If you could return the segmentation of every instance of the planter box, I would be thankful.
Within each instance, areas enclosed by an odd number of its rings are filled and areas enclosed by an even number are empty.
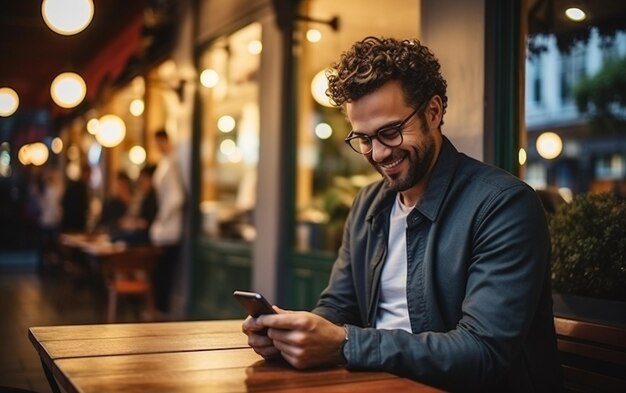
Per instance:
[[[586,321],[615,326],[626,327],[626,302],[595,298],[566,294],[553,293],[553,311],[554,315],[566,318]]]

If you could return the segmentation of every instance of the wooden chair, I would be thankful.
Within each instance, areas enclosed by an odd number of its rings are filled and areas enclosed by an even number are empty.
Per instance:
[[[564,382],[566,392],[626,392],[626,329],[622,327],[611,326],[559,317],[554,318],[557,337],[557,342],[562,366]]]
[[[117,314],[117,309],[118,301],[120,296],[139,296],[145,299],[148,314],[152,321],[156,319],[156,311],[152,283],[152,273],[157,262],[158,258],[160,252],[158,248],[151,246],[131,246],[118,253],[113,254],[102,257],[101,265],[104,276],[107,293],[107,303],[106,320],[110,323],[115,322]]]

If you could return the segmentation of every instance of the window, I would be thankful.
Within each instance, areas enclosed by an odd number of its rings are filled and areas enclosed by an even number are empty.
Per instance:
[[[202,143],[200,148],[201,164],[201,193],[202,233],[208,237],[250,241],[255,238],[255,229],[252,220],[252,210],[256,201],[256,186],[259,138],[259,94],[258,73],[262,48],[261,39],[261,24],[253,23],[230,35],[216,39],[201,56],[200,65],[200,80]]]
[[[573,92],[574,86],[584,78],[586,71],[585,61],[588,53],[585,48],[584,44],[579,44],[572,48],[570,53],[565,53],[561,54],[561,60],[560,81],[561,85],[560,96],[561,100],[564,104],[573,102]]]
[[[365,2],[358,0],[337,1],[331,0],[302,1],[296,27],[295,52],[296,63],[297,129],[296,222],[295,249],[299,251],[318,251],[335,253],[339,247],[343,225],[354,196],[361,187],[379,178],[378,174],[374,171],[363,157],[353,152],[343,141],[351,129],[341,110],[328,105],[324,92],[326,88],[324,70],[355,42],[369,35],[390,36],[397,38],[416,38],[419,30],[419,2],[412,0],[391,0],[383,2]]]
[[[537,189],[552,188],[561,188],[574,195],[590,191],[610,191],[614,181],[626,183],[623,160],[626,149],[626,139],[622,122],[601,116],[593,97],[605,97],[613,83],[606,83],[610,75],[606,68],[615,64],[626,64],[623,60],[626,56],[626,34],[618,31],[609,37],[601,37],[598,28],[590,28],[587,39],[574,41],[572,45],[564,46],[559,37],[542,35],[529,41],[546,43],[540,52],[527,48],[531,54],[527,60],[526,119],[527,162],[522,171],[525,180]],[[542,154],[541,145],[548,135],[557,139],[553,146],[560,146],[559,150],[551,155]],[[537,75],[543,75],[544,84],[538,83],[544,89],[540,95],[547,104],[546,111],[537,110],[536,101],[539,96],[536,90]],[[616,101],[608,103],[607,107],[613,109],[618,108],[614,113],[624,113],[624,108]],[[586,90],[586,106],[579,107],[580,95]],[[606,62],[607,52],[613,60]],[[557,64],[549,59],[560,59]],[[550,82],[558,79],[559,85]],[[616,92],[608,97],[618,97]],[[536,61],[540,58],[548,61]]]

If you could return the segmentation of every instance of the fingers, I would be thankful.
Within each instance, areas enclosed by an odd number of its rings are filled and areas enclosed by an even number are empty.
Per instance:
[[[297,312],[291,311],[286,311],[276,307],[278,314],[272,314],[262,315],[257,318],[257,323],[265,327],[286,330],[295,330],[306,329],[306,326],[310,324],[316,316],[310,313],[298,311]]]
[[[254,334],[258,334],[265,331],[266,327],[262,324],[259,322],[258,318],[254,318],[250,316],[248,316],[244,321],[242,325],[242,332],[247,335]]]
[[[252,347],[255,352],[265,358],[274,358],[280,356],[281,354],[279,350],[273,346],[265,346],[263,347]]]
[[[250,345],[256,353],[266,358],[272,358],[280,355],[280,351],[275,347],[272,339],[266,336],[266,328],[258,324],[255,318],[248,317],[244,322],[242,326],[242,330],[248,337],[248,345]]]

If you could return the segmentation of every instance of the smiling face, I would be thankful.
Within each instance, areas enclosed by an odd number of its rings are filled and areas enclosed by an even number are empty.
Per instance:
[[[425,189],[429,175],[439,154],[442,142],[442,136],[439,129],[442,111],[441,100],[438,96],[434,96],[424,105],[424,109],[413,116],[406,122],[402,131],[403,142],[397,147],[387,147],[375,138],[372,142],[372,151],[365,156],[370,163],[383,177],[388,185],[392,190],[400,192],[404,204],[411,206],[415,204]],[[372,136],[381,128],[396,125],[408,116],[415,108],[406,102],[401,85],[396,81],[390,81],[375,91],[357,100],[346,104],[346,112],[354,131],[361,134]]]

